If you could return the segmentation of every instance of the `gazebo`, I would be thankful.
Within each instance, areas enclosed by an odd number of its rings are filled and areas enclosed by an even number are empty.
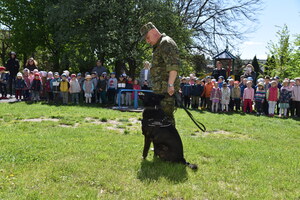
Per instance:
[[[218,61],[222,62],[224,68],[225,68],[227,76],[228,77],[232,75],[234,75],[234,62],[236,58],[235,56],[234,56],[229,52],[227,46],[226,49],[222,52],[213,57],[214,61],[214,65],[216,65],[217,60]]]

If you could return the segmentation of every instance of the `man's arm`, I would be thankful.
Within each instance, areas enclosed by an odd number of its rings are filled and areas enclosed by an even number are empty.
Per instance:
[[[168,93],[171,97],[175,92],[174,85],[175,80],[177,76],[177,71],[171,71],[169,72],[168,87]],[[171,85],[173,86],[170,86]]]

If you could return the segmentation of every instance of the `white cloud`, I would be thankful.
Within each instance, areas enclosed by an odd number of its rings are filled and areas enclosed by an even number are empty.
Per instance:
[[[244,45],[250,46],[259,45],[265,45],[263,44],[265,43],[261,42],[247,41],[242,44]]]

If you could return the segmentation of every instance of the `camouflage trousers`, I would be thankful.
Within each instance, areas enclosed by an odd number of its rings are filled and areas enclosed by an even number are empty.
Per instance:
[[[174,111],[176,110],[175,103],[175,98],[172,96],[167,95],[169,94],[165,94],[165,98],[161,101],[161,107],[162,109],[171,121],[175,128],[175,124]]]

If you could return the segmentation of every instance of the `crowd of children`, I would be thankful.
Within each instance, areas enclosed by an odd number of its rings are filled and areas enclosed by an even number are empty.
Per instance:
[[[273,117],[276,113],[281,117],[287,117],[289,116],[300,117],[300,77],[291,80],[286,77],[281,83],[279,77],[270,78],[269,75],[263,78],[259,78],[255,84],[252,77],[247,78],[241,77],[241,82],[233,80],[230,76],[226,81],[223,76],[219,76],[217,80],[208,75],[205,79],[198,79],[192,75],[189,77],[181,77],[180,90],[185,108],[202,109],[206,109],[215,112],[222,112],[239,111],[242,107],[242,111],[246,113],[253,113],[254,108],[257,115],[266,115]],[[22,72],[17,73],[16,79],[14,84],[15,96],[18,101],[23,100],[27,100],[36,101],[45,100],[50,103],[59,104],[66,104],[70,103],[77,104],[84,102],[88,104],[93,103],[100,103],[104,105],[113,105],[118,103],[116,97],[117,93],[122,89],[145,90],[150,89],[145,85],[141,88],[138,80],[123,74],[117,79],[114,72],[108,74],[105,72],[98,76],[96,72],[81,74],[70,74],[66,69],[61,75],[57,72],[51,72],[39,71],[35,69],[32,71],[26,68]],[[0,87],[1,99],[7,99],[7,86],[9,78],[9,74],[4,67],[0,67]],[[133,92],[123,92],[121,95],[121,105],[132,106]]]
[[[272,117],[277,113],[281,117],[286,117],[290,116],[295,117],[300,117],[300,77],[291,80],[287,78],[283,79],[282,84],[279,77],[270,78],[268,75],[263,78],[259,78],[255,84],[252,77],[245,78],[241,75],[241,82],[235,80],[230,77],[225,81],[223,76],[219,76],[217,80],[210,76],[203,79],[198,79],[191,74],[189,77],[181,77],[180,93],[181,93],[185,107],[189,108],[192,102],[191,108],[196,109],[206,109],[212,112],[223,112],[238,111],[242,108],[243,113],[255,113],[258,115],[266,115]]]
[[[149,88],[145,85],[141,87],[138,80],[123,74],[117,79],[114,71],[108,75],[105,71],[99,77],[96,72],[86,73],[83,77],[81,73],[75,74],[70,74],[70,72],[66,70],[61,75],[57,72],[51,72],[39,71],[35,69],[32,71],[26,68],[22,72],[18,72],[14,86],[15,94],[15,98],[19,101],[23,100],[26,101],[36,101],[45,100],[49,103],[60,104],[69,104],[67,103],[79,104],[83,102],[88,104],[93,103],[100,103],[103,105],[113,105],[118,103],[116,97],[117,93],[122,89],[141,90],[139,89],[149,90]],[[9,74],[4,67],[0,67],[0,91],[1,95],[0,99],[7,99],[7,87]],[[121,94],[121,104],[124,105],[131,106],[134,98],[133,92],[127,92]]]

